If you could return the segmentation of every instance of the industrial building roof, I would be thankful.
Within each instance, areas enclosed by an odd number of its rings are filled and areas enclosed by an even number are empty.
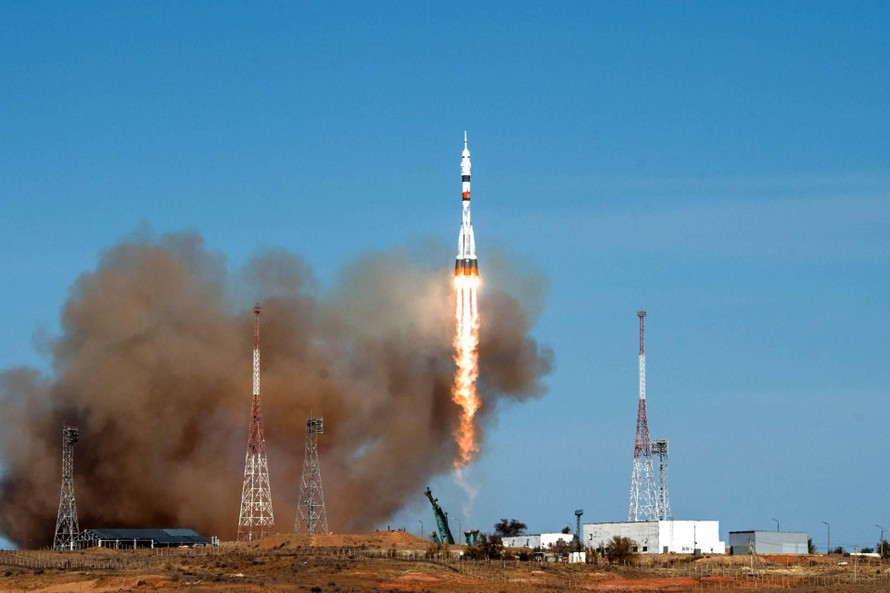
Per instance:
[[[90,540],[126,540],[153,541],[159,545],[182,545],[209,544],[210,540],[191,529],[122,529],[93,528],[82,531],[81,539]]]

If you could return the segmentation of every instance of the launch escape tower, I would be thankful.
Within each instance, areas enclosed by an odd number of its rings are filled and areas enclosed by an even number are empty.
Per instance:
[[[645,521],[654,521],[659,519],[658,499],[657,495],[646,409],[645,377],[644,324],[645,310],[640,310],[637,314],[639,318],[640,329],[639,370],[639,398],[633,464],[632,480],[630,492],[628,514],[628,522]]]
[[[668,451],[669,449],[668,440],[656,440],[652,442],[652,454],[658,456],[659,463],[658,480],[658,519],[668,521],[673,520],[670,504],[667,478],[668,458]]]
[[[262,308],[258,304],[254,308],[253,390],[248,441],[245,464],[238,532],[238,541],[251,541],[273,533],[274,527],[274,517],[271,499],[269,475],[264,436],[263,418],[260,402],[260,367],[259,316]]]
[[[317,435],[323,433],[323,418],[309,416],[306,421],[306,438],[305,453],[297,513],[294,529],[294,533],[301,533],[303,529],[309,535],[317,533],[325,534],[329,533],[323,494],[318,455]]]
[[[63,426],[62,434],[63,440],[62,482],[60,500],[53,544],[53,550],[73,550],[80,532],[78,522],[73,484],[73,452],[74,444],[79,440],[79,431],[77,427]]]

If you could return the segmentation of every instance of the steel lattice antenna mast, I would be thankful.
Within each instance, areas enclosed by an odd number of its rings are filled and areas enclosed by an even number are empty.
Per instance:
[[[271,497],[268,467],[265,445],[263,421],[260,400],[260,364],[259,319],[261,308],[258,303],[253,309],[255,317],[253,361],[253,390],[248,443],[246,456],[238,532],[238,541],[251,541],[273,533],[274,527],[274,518]]]
[[[73,452],[74,444],[79,440],[79,431],[77,427],[63,426],[63,446],[62,483],[60,501],[54,538],[53,549],[58,550],[73,550],[80,532],[78,522],[73,484]]]
[[[304,530],[308,534],[320,533],[325,534],[329,533],[326,514],[318,457],[317,435],[323,433],[323,418],[310,416],[306,421],[306,439],[304,463],[303,468],[297,514],[295,522],[294,533],[300,533]]]
[[[644,318],[646,313],[643,309],[637,312],[640,322],[639,379],[639,399],[633,465],[632,480],[628,513],[628,522],[659,520],[658,504],[646,409],[644,331]]]
[[[657,440],[652,442],[652,451],[653,455],[657,455],[659,460],[658,485],[658,500],[659,520],[664,520],[669,521],[673,519],[670,504],[668,486],[668,460],[669,444],[668,440]]]

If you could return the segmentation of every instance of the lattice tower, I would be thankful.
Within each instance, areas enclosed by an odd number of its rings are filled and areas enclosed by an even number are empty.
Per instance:
[[[637,314],[639,318],[640,330],[639,369],[639,399],[633,465],[632,479],[628,512],[628,522],[657,520],[659,515],[655,478],[646,410],[645,357],[644,342],[644,319],[646,312],[641,309]]]
[[[318,455],[317,435],[323,433],[323,417],[308,417],[306,423],[306,437],[305,452],[297,514],[294,529],[294,534],[303,532],[310,534],[320,533],[325,534],[329,533],[324,500]]]
[[[260,400],[260,363],[259,318],[261,308],[258,303],[253,310],[255,316],[253,362],[253,389],[248,441],[246,456],[238,530],[238,541],[251,541],[270,534],[274,532],[274,517],[271,498],[268,464],[265,445],[263,421]]]
[[[652,454],[658,457],[658,508],[659,520],[664,520],[669,521],[673,519],[670,504],[668,485],[668,459],[669,445],[668,440],[656,440],[652,442]]]
[[[63,441],[62,480],[61,493],[54,538],[53,549],[58,550],[73,550],[80,532],[78,522],[73,483],[73,454],[74,444],[79,440],[79,431],[77,427],[63,426]]]

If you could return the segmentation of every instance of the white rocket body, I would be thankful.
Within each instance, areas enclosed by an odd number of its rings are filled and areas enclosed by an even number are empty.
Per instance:
[[[465,130],[461,164],[462,192],[462,219],[458,242],[458,251],[455,266],[455,275],[471,275],[475,276],[479,275],[476,255],[474,234],[471,222],[470,197],[471,187],[471,165],[470,154],[467,143],[467,134]]]

